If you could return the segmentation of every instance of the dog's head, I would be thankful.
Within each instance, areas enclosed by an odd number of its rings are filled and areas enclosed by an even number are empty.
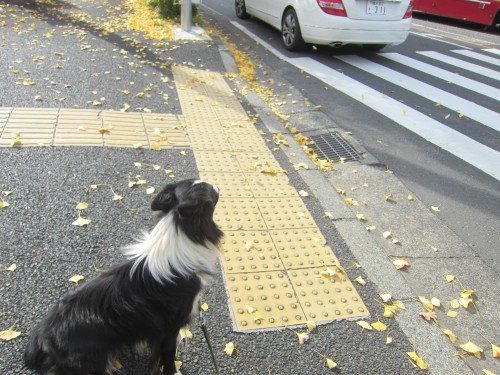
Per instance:
[[[151,208],[158,219],[168,214],[173,214],[176,224],[192,241],[203,244],[207,240],[215,244],[217,244],[222,236],[222,233],[213,220],[213,214],[219,198],[219,189],[215,186],[200,180],[189,179],[166,185],[161,192],[159,192],[151,204]]]

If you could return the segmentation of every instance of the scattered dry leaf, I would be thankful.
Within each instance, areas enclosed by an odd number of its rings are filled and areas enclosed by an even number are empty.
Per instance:
[[[232,356],[233,353],[236,348],[233,342],[230,342],[226,344],[224,350],[228,356]]]
[[[80,283],[78,282],[84,279],[84,276],[82,275],[78,275],[78,274],[73,276],[68,280],[71,282],[72,282],[76,284]]]
[[[14,330],[14,326],[17,324],[17,320],[10,328],[6,330],[0,331],[0,340],[5,341],[9,341],[21,335],[21,332],[17,331]]]

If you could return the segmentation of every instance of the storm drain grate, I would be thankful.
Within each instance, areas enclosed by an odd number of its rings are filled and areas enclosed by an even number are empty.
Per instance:
[[[316,152],[320,159],[324,159],[335,162],[344,161],[358,161],[361,157],[350,144],[346,142],[338,132],[333,132],[324,134],[310,136],[310,139],[314,142],[311,146],[315,152]]]

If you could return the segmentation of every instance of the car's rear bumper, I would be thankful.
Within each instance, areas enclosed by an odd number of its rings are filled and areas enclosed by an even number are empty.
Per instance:
[[[372,22],[366,21],[357,21],[341,17],[337,17],[339,22],[332,23],[336,26],[326,28],[314,26],[301,25],[301,29],[303,38],[307,43],[329,45],[338,43],[345,44],[390,44],[395,45],[403,43],[408,37],[411,27],[411,18],[398,21],[376,21]]]

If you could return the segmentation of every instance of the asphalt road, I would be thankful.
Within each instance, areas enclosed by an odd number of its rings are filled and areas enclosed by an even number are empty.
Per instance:
[[[254,18],[244,21],[235,18],[233,2],[218,0],[206,0],[203,4],[205,11],[224,25],[233,42],[250,51],[253,57],[267,67],[277,67],[275,72],[299,90],[344,130],[348,132],[384,165],[388,166],[403,183],[428,206],[439,206],[438,216],[494,269],[500,270],[500,253],[497,248],[500,241],[500,187],[498,174],[494,177],[430,142],[432,130],[417,135],[402,127],[382,109],[372,108],[314,77],[317,66],[326,67],[322,75],[330,75],[328,69],[339,72],[407,106],[403,111],[416,110],[425,116],[424,121],[437,121],[488,148],[490,163],[499,164],[500,139],[498,129],[498,92],[495,97],[457,85],[447,80],[440,80],[424,71],[415,70],[411,65],[403,66],[357,47],[332,48],[322,47],[300,53],[289,53],[281,46],[280,33]],[[419,16],[414,21],[412,32],[407,41],[399,46],[386,47],[382,52],[409,57],[498,90],[498,81],[489,76],[480,75],[424,56],[420,52],[436,52],[498,72],[499,66],[460,55],[452,51],[461,50],[476,52],[495,57],[482,50],[500,48],[498,34],[484,32],[465,24],[445,22],[438,18]],[[402,85],[355,66],[347,61],[353,57],[361,57],[361,65],[373,70],[373,62],[390,69],[388,76],[397,72],[416,80]],[[479,105],[470,115],[456,115],[460,99]],[[316,65],[306,72],[292,63],[293,58],[308,58]],[[449,106],[440,103],[442,95],[437,93],[437,99],[432,97],[434,88],[453,95]],[[483,120],[473,118],[473,113],[480,113],[489,111],[493,127],[485,126]],[[414,92],[414,87],[422,83],[428,85],[420,92]],[[280,55],[292,64],[283,64],[275,55]],[[467,150],[466,144],[457,146]],[[268,44],[269,49],[264,49],[263,44]]]

